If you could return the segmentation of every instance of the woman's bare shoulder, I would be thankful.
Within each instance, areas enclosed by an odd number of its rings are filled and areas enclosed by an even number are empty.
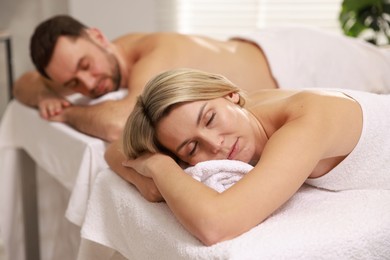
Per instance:
[[[265,104],[281,102],[285,103],[286,105],[293,106],[297,105],[303,108],[309,106],[324,108],[324,104],[329,104],[340,105],[343,103],[357,103],[355,101],[346,95],[339,91],[328,91],[311,89],[301,90],[295,89],[291,90],[279,89],[263,89],[251,94],[247,101],[248,107],[255,106],[261,104]]]

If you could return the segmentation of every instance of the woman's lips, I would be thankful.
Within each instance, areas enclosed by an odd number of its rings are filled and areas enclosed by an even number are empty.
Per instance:
[[[238,152],[239,148],[238,141],[238,137],[236,141],[233,145],[229,154],[228,155],[227,159],[231,160],[235,157]]]

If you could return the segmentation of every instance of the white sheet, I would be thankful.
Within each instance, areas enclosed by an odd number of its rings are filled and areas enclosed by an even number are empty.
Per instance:
[[[338,192],[325,191],[308,186],[303,186],[293,198],[263,223],[237,238],[208,247],[203,245],[180,225],[165,203],[150,203],[143,199],[135,188],[124,181],[108,169],[99,173],[93,188],[85,221],[82,228],[82,238],[113,248],[129,259],[275,259],[388,259],[390,252],[390,190],[358,190]]]
[[[293,26],[272,26],[237,37],[256,43],[262,49],[267,59],[272,73],[280,88],[286,89],[309,88],[336,88],[351,89],[367,91],[378,93],[390,93],[390,49],[379,48],[358,38],[346,37],[340,37],[339,34],[326,31],[318,28],[307,26],[291,25]]]
[[[72,195],[67,214],[70,221],[79,226],[82,224],[92,183],[96,175],[99,171],[108,167],[103,158],[106,145],[102,140],[85,135],[61,123],[54,123],[43,120],[39,117],[38,112],[34,109],[29,108],[14,100],[9,104],[2,120],[0,132],[0,149],[13,148],[22,148],[33,158],[36,163],[48,172],[64,186],[68,191],[72,191]],[[6,172],[5,175],[13,173],[11,172]]]

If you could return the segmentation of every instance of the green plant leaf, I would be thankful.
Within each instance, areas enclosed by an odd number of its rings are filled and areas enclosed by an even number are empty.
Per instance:
[[[378,35],[384,35],[388,40],[390,37],[390,0],[344,0],[342,3],[342,7],[338,17],[341,28],[346,35],[354,37],[358,37],[365,31],[372,30],[374,33],[370,39],[364,39],[370,42],[378,45]]]
[[[382,0],[344,0],[342,3],[342,7],[347,9],[350,10],[354,10],[356,11],[368,6],[379,6],[383,5]]]

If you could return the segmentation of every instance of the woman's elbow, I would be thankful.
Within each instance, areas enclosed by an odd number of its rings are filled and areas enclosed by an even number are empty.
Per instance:
[[[205,217],[202,219],[198,218],[194,232],[194,233],[201,242],[207,246],[211,246],[220,242],[228,240],[240,235],[235,228],[231,228],[235,226],[235,224],[231,224],[226,218],[224,214],[215,210],[211,210],[209,217]]]
[[[199,239],[204,245],[208,246],[212,246],[220,242],[221,242],[225,240],[221,239],[216,236],[211,236],[205,235],[207,236],[200,237]]]
[[[113,142],[119,140],[121,137],[124,125],[120,123],[114,122],[107,125],[104,139],[108,142]]]
[[[204,232],[201,232],[198,237],[198,238],[203,244],[207,246],[211,246],[216,244],[233,238],[239,235],[234,235],[228,234],[228,232],[226,230],[220,229],[211,228],[211,229],[204,230]]]

